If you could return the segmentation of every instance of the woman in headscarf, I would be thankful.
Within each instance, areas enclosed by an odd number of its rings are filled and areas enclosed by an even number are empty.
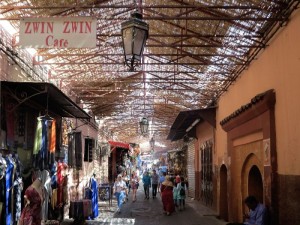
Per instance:
[[[173,199],[173,185],[172,181],[171,181],[169,176],[167,175],[164,182],[162,182],[161,187],[161,195],[163,204],[164,214],[165,212],[168,216],[172,214],[171,213],[175,211],[175,207]]]

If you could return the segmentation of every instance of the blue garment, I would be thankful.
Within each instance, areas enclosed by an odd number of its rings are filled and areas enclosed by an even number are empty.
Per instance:
[[[97,218],[99,214],[98,205],[98,185],[96,179],[92,178],[91,177],[90,183],[90,187],[92,191],[91,194],[91,198],[90,198],[92,201],[92,217],[91,217],[92,219]]]
[[[259,203],[254,210],[250,210],[249,217],[249,218],[245,224],[250,224],[261,225],[265,225],[264,221],[265,221],[266,212],[266,208],[263,204]]]
[[[15,174],[13,183],[14,189],[14,221],[17,222],[19,221],[21,214],[21,202],[23,186],[23,182],[21,174],[22,174],[22,165],[19,158],[17,154],[15,154],[14,153],[13,158],[16,164],[15,165]]]
[[[47,163],[48,161],[48,131],[48,121],[46,120],[42,120],[42,136],[41,153],[41,161],[39,166],[40,170],[48,169]]]
[[[120,211],[125,197],[125,195],[124,191],[120,191],[122,192],[115,192],[116,200],[117,198],[117,204]]]
[[[140,168],[142,163],[141,156],[139,154],[137,157],[138,165],[139,169]]]
[[[13,161],[8,158],[6,158],[7,165],[6,172],[6,200],[5,205],[6,211],[6,225],[10,225],[12,221],[12,198],[12,194],[13,178],[13,174],[14,166]]]
[[[159,179],[159,182],[160,184],[165,181],[165,176],[161,176]]]
[[[5,158],[1,156],[0,157],[0,201],[2,204],[2,208],[0,212],[1,216],[2,215],[0,220],[0,224],[6,224],[5,219],[6,209],[5,205],[6,199],[6,181],[5,177],[6,173],[6,167],[7,163]]]
[[[144,185],[149,186],[151,185],[151,177],[147,174],[148,175],[144,175],[142,179],[142,180],[144,184]]]

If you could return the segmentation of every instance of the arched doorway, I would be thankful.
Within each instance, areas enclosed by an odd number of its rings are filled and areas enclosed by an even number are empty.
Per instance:
[[[263,196],[264,190],[262,177],[263,171],[263,166],[257,156],[254,153],[250,153],[246,158],[243,165],[241,175],[241,183],[242,199],[240,200],[244,200],[247,196],[252,195],[256,197],[259,201],[263,202]],[[242,204],[240,210],[239,215],[241,219],[243,214],[243,213],[247,212],[248,209],[245,204]]]
[[[263,186],[262,177],[259,168],[255,165],[253,166],[252,166],[249,172],[248,181],[248,194],[251,195],[255,196],[260,202],[263,202]]]
[[[227,192],[227,169],[225,165],[222,165],[220,169],[220,196],[219,207],[220,217],[226,221],[228,221],[228,209]]]

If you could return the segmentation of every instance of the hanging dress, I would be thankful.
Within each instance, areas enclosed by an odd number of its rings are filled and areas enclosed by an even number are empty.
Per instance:
[[[23,182],[21,174],[22,174],[22,165],[19,158],[17,154],[16,153],[13,157],[15,161],[16,164],[15,169],[15,173],[13,185],[14,187],[14,200],[13,198],[14,204],[14,220],[16,223],[19,219],[21,214],[21,204],[22,198]]]
[[[30,203],[25,206],[22,212],[20,220],[19,225],[41,225],[41,198],[38,192],[31,186],[26,189],[25,194],[30,202]]]
[[[12,206],[13,200],[12,196],[13,194],[13,187],[14,173],[14,169],[15,165],[13,160],[11,157],[7,157],[6,159],[7,165],[5,178],[6,180],[6,199],[5,203],[6,211],[6,225],[10,225],[12,224],[13,216],[13,204]]]
[[[99,214],[98,207],[98,186],[97,182],[95,178],[91,178],[90,183],[90,187],[92,191],[91,193],[92,207],[92,219],[96,218],[96,216],[97,218]]]
[[[0,224],[4,224],[6,223],[5,221],[6,207],[5,209],[6,197],[6,166],[7,164],[5,159],[1,156],[0,157]]]

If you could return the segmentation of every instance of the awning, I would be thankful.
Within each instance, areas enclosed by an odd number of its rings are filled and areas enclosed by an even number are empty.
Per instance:
[[[129,143],[120,142],[108,141],[111,146],[113,147],[117,147],[127,149],[129,149]]]
[[[196,123],[190,130],[188,128],[196,121],[197,124],[203,122],[203,121],[207,121],[211,126],[216,127],[216,121],[215,117],[216,113],[216,109],[215,107],[211,107],[211,108],[200,109],[196,110],[185,111],[181,111],[176,118],[172,126],[171,127],[167,140],[175,141],[178,140],[182,139],[187,133],[191,134],[195,132],[195,127]]]
[[[17,103],[13,109],[23,104],[27,104],[32,103],[37,104],[39,107],[54,113],[59,116],[66,117],[72,117],[77,118],[90,119],[90,116],[74,102],[60,90],[56,86],[51,83],[41,82],[21,82],[1,81],[1,92],[7,92]]]

